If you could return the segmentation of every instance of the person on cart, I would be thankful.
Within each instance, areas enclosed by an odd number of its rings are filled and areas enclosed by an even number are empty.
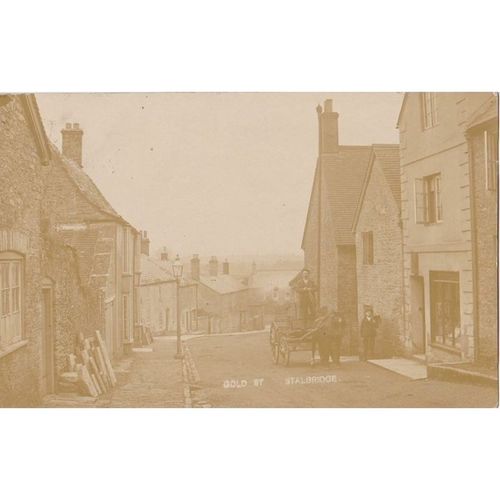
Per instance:
[[[299,279],[296,283],[294,288],[297,294],[299,310],[299,318],[303,320],[306,328],[312,325],[316,315],[316,294],[317,288],[315,282],[311,279],[309,269],[304,269]]]

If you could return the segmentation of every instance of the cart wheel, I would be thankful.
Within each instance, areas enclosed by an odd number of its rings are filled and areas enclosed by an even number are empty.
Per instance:
[[[289,365],[290,357],[290,350],[289,350],[287,341],[283,338],[281,340],[280,338],[279,349],[279,353],[281,360],[281,361],[284,366],[288,366]]]
[[[271,325],[270,332],[269,340],[272,348],[274,348],[274,344],[276,343],[276,327],[273,325]]]
[[[272,355],[274,364],[279,364],[280,354],[279,344],[280,343],[276,342],[272,345]]]

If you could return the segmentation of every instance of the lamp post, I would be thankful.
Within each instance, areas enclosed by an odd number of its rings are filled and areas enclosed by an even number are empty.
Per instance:
[[[181,345],[181,317],[180,306],[180,280],[182,276],[183,270],[183,265],[180,259],[178,254],[172,266],[173,275],[176,281],[176,316],[177,346],[176,353],[174,357],[176,359],[182,359],[183,355]]]

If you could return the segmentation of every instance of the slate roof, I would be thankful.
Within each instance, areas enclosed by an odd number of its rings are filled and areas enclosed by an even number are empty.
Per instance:
[[[216,292],[220,294],[224,294],[238,292],[249,288],[236,278],[234,276],[221,274],[216,276],[200,276],[199,282]]]
[[[176,281],[172,274],[165,266],[160,264],[160,262],[150,257],[143,254],[141,257],[141,273],[140,284],[143,285],[165,282]]]
[[[327,206],[333,219],[335,241],[337,245],[354,245],[354,236],[352,232],[352,226],[357,204],[361,191],[366,172],[371,151],[371,146],[340,146],[338,154],[326,155],[321,159],[321,167],[323,171],[323,180],[326,191]]]
[[[399,207],[401,202],[401,186],[400,165],[399,144],[389,144],[387,145],[374,145],[373,150],[375,157],[379,160],[387,182],[396,201]]]

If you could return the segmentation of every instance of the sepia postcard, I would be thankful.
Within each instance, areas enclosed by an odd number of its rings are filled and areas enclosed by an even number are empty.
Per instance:
[[[91,408],[319,408],[496,407],[498,403],[498,93],[490,92],[331,93],[134,93],[0,94],[0,407]]]

